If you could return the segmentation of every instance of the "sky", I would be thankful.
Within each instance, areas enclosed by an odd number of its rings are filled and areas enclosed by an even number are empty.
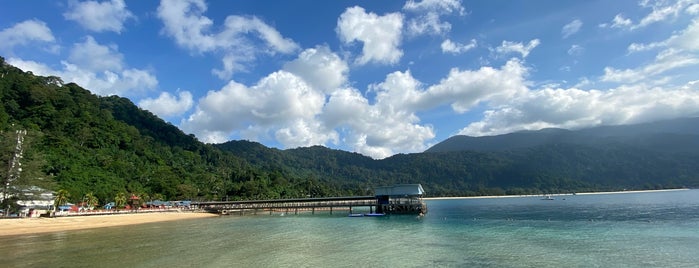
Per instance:
[[[535,0],[460,1],[456,0],[363,1],[261,1],[163,0],[159,1],[78,1],[0,0],[0,55],[9,63],[33,74],[60,76],[65,83],[74,82],[100,96],[120,95],[207,143],[220,143],[230,140],[249,140],[282,149],[319,145],[359,153],[378,159],[396,154],[421,152],[453,135],[483,136],[546,128],[580,129],[597,126],[640,123],[674,118],[699,116],[699,0],[660,1],[592,0],[577,1]]]

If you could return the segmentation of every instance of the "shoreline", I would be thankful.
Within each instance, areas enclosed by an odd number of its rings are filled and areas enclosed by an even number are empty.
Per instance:
[[[649,190],[641,190],[619,191],[591,192],[575,193],[576,194],[570,193],[546,194],[532,195],[512,195],[490,196],[476,196],[454,197],[432,197],[422,198],[425,200],[443,200],[466,199],[481,199],[504,198],[531,197],[552,196],[562,196],[585,195],[591,195],[614,194],[644,193],[663,192],[679,191],[690,190],[689,188],[679,188],[677,189],[671,189]]]
[[[154,212],[150,213],[132,213],[120,214],[98,215],[72,216],[49,218],[31,218],[9,219],[0,219],[0,237],[8,236],[40,234],[91,229],[109,227],[138,225],[140,224],[180,220],[219,217],[217,215],[204,212]]]

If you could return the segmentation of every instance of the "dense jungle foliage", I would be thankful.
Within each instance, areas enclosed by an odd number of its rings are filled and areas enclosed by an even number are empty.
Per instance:
[[[363,155],[317,146],[285,150],[269,148],[255,142],[235,141],[215,145],[203,143],[147,111],[139,108],[128,99],[115,96],[99,97],[73,83],[64,84],[60,78],[36,76],[9,65],[0,57],[0,124],[1,138],[0,159],[6,168],[13,153],[17,131],[25,131],[23,165],[20,179],[11,181],[10,191],[22,198],[29,198],[37,189],[66,190],[70,197],[68,201],[77,203],[91,192],[102,204],[113,201],[116,195],[135,194],[147,199],[191,200],[258,199],[358,195],[370,195],[374,186],[402,183],[422,183],[429,196],[528,194],[630,189],[649,189],[699,186],[699,150],[696,133],[682,134],[663,133],[653,136],[661,148],[677,147],[683,150],[664,150],[617,140],[577,143],[563,141],[489,150],[462,149],[398,155],[377,161]],[[3,182],[8,181],[8,169],[2,168],[0,172]]]

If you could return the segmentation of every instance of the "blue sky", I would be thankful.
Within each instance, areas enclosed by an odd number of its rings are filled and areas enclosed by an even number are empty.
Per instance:
[[[572,129],[642,122],[699,115],[699,4],[698,0],[662,1],[499,1],[424,0],[420,1],[212,1],[197,0],[127,1],[16,1],[0,0],[0,54],[11,64],[39,75],[57,75],[67,82],[75,82],[98,95],[122,95],[208,144],[240,139],[253,140],[272,147],[285,148],[320,145],[382,158],[399,153],[421,152],[436,143],[456,134],[479,136],[555,127]]]

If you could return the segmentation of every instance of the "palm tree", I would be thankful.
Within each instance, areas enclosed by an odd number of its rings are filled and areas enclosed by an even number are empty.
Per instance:
[[[92,208],[93,208],[98,205],[99,199],[91,192],[90,192],[86,194],[85,195],[83,199],[84,200],[85,200],[87,207]]]
[[[142,192],[144,193],[140,194],[141,199],[140,200],[140,205],[143,205],[148,203],[152,201],[152,197],[146,192]]]
[[[127,199],[126,194],[123,192],[119,192],[115,197],[115,205],[117,208],[123,208],[126,203]]]
[[[53,211],[55,212],[58,206],[63,205],[67,203],[69,198],[70,198],[70,194],[67,190],[63,189],[61,189],[56,192],[56,195],[54,199],[54,206]]]

